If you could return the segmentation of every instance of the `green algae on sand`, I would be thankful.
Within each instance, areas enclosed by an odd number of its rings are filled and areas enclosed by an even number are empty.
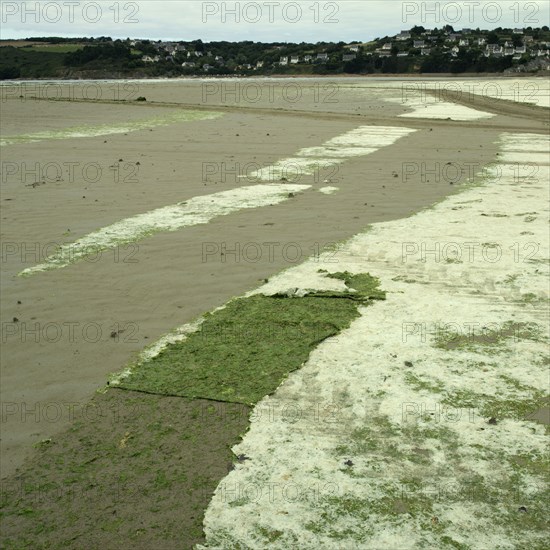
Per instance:
[[[66,128],[4,137],[0,141],[0,146],[5,146],[38,142],[46,140],[57,140],[70,139],[82,137],[93,137],[116,134],[120,134],[164,126],[180,122],[217,119],[224,113],[201,111],[194,111],[182,110],[168,115],[145,119],[93,126],[87,125]]]
[[[346,329],[359,314],[358,307],[385,298],[385,293],[378,289],[378,280],[368,274],[354,275],[346,273],[331,275],[345,280],[349,291],[313,293],[301,297],[282,295],[269,296],[257,295],[232,300],[223,308],[207,314],[198,331],[190,334],[184,341],[170,345],[154,357],[131,368],[131,373],[116,384],[120,388],[151,393],[252,404],[274,391],[289,373],[301,367],[313,349],[322,341]]]

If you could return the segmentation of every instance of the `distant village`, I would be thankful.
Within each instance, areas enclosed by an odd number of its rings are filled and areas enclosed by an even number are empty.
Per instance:
[[[148,39],[74,38],[31,38],[17,46],[0,42],[3,47],[0,59],[0,79],[57,77],[64,78],[218,76],[369,74],[462,73],[544,73],[550,71],[550,31],[548,26],[537,28],[498,28],[491,31],[465,28],[458,30],[447,24],[444,28],[427,29],[418,25],[392,36],[380,37],[368,42],[266,43],[247,41],[236,42],[168,41],[153,41]]]
[[[182,68],[192,72],[219,73],[221,68],[232,71],[265,71],[303,65],[341,67],[342,72],[360,72],[361,65],[358,60],[366,61],[363,65],[384,69],[384,60],[389,59],[413,61],[413,69],[420,71],[429,64],[422,59],[433,56],[440,59],[443,55],[448,59],[451,72],[453,63],[463,61],[462,66],[477,64],[481,58],[501,59],[505,62],[498,65],[508,68],[516,67],[516,71],[537,69],[548,70],[550,66],[550,33],[547,26],[540,29],[498,29],[494,31],[475,30],[467,28],[457,31],[449,27],[443,29],[426,30],[420,26],[409,30],[402,30],[399,34],[365,43],[333,44],[316,47],[312,45],[275,45],[259,59],[243,63],[239,58],[227,58],[205,44],[198,50],[195,43],[158,41],[149,43],[158,53],[141,56],[144,63],[178,62]],[[143,42],[132,40],[129,44],[135,48],[143,47]],[[282,55],[273,60],[273,50],[280,50]],[[305,50],[288,55],[289,48]]]

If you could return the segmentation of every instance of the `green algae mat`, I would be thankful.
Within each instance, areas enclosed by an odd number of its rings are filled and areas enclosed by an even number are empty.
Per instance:
[[[346,329],[359,314],[358,307],[385,298],[385,293],[378,288],[379,281],[368,274],[353,275],[346,272],[326,276],[343,280],[349,289],[342,292],[314,292],[301,297],[278,295],[273,296],[257,295],[232,300],[222,309],[207,314],[199,330],[189,335],[186,340],[168,346],[158,355],[133,367],[130,374],[117,384],[119,388],[157,394],[217,400],[251,405],[275,391],[288,374],[302,366],[311,352],[324,340]]]
[[[243,404],[224,403],[110,390],[75,408],[74,419],[67,429],[36,445],[35,452],[13,475],[2,480],[0,499],[0,548],[7,550],[148,549],[175,550],[190,549],[204,542],[203,525],[204,512],[217,485],[238,460],[231,451],[249,425],[250,408]]]

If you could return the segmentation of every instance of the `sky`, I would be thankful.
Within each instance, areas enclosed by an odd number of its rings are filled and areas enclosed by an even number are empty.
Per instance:
[[[49,1],[0,1],[1,17],[0,38],[5,39],[27,38],[34,36],[60,36],[64,37],[107,36],[114,38],[146,38],[156,40],[173,40],[234,41],[249,40],[267,42],[365,42],[379,37],[390,36],[416,25],[432,28],[450,24],[457,30],[462,28],[535,27],[550,25],[550,1],[497,0],[459,1],[442,0],[435,2],[392,0],[339,0],[335,1],[315,0],[202,1],[192,0],[139,0],[134,2],[110,0],[86,1],[67,0]]]

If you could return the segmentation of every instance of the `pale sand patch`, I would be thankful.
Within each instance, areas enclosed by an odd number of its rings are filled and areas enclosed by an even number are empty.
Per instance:
[[[338,187],[332,186],[324,186],[326,187],[319,188],[318,191],[324,194],[328,195],[336,193],[339,189]]]
[[[85,125],[56,130],[44,131],[5,137],[0,140],[0,146],[5,146],[38,142],[46,140],[61,140],[79,138],[86,138],[117,134],[125,134],[131,132],[152,128],[165,126],[180,122],[203,120],[212,120],[222,117],[223,113],[216,112],[194,111],[181,111],[168,115],[135,121],[113,124],[107,124],[96,126]]]
[[[525,78],[515,79],[511,78],[509,79],[476,79],[471,81],[465,80],[452,81],[446,84],[427,82],[423,84],[428,88],[435,90],[442,95],[448,90],[458,90],[465,95],[470,94],[478,95],[482,97],[507,100],[519,103],[525,103],[537,105],[543,107],[550,108],[550,82],[548,78]]]
[[[276,276],[257,292],[336,288],[319,271],[320,265],[331,271],[368,272],[380,278],[387,300],[362,309],[362,316],[345,332],[320,344],[300,371],[293,372],[274,394],[263,399],[253,411],[250,430],[233,452],[247,457],[219,484],[205,516],[206,548],[248,547],[299,548],[363,547],[368,548],[450,548],[460,544],[473,548],[539,547],[545,535],[523,525],[518,507],[525,506],[528,515],[541,514],[545,482],[540,472],[514,468],[514,455],[543,456],[548,447],[544,427],[518,413],[495,413],[498,421],[489,423],[482,411],[482,400],[493,398],[511,406],[547,388],[547,350],[549,258],[547,184],[550,173],[547,153],[548,139],[538,135],[502,134],[502,147],[511,155],[478,187],[473,187],[409,218],[375,225],[339,248],[333,267],[311,260]],[[493,346],[473,345],[449,349],[435,346],[449,329],[461,336],[481,335],[490,328],[502,338]],[[524,174],[513,176],[514,158],[522,159],[525,142],[529,140],[538,169],[536,180]],[[508,322],[530,324],[530,335],[505,336]]]
[[[281,160],[272,165],[254,171],[247,175],[241,175],[239,177],[254,181],[274,182],[285,181],[298,181],[306,176],[313,176],[327,170],[329,168],[345,162],[346,158],[308,157],[289,157]]]
[[[430,96],[418,94],[414,96],[408,93],[407,99],[399,98],[387,98],[387,101],[404,105],[412,109],[412,112],[399,115],[400,117],[407,118],[449,119],[460,121],[468,121],[482,119],[492,118],[496,116],[495,114],[480,111],[454,103],[439,100]]]
[[[324,169],[340,164],[348,159],[367,155],[394,143],[399,139],[417,131],[407,128],[378,126],[361,126],[344,134],[334,137],[318,147],[303,148],[297,152],[295,157],[287,158],[279,161],[273,165],[254,171],[247,176],[241,177],[254,178],[264,181],[277,181],[284,178],[292,182],[304,175],[314,175]]]
[[[161,208],[125,219],[84,236],[76,242],[61,246],[56,253],[48,257],[45,262],[24,270],[19,275],[29,275],[48,270],[62,268],[102,251],[110,249],[122,244],[137,241],[159,232],[168,231],[175,231],[184,227],[207,223],[215,217],[227,215],[240,210],[261,207],[279,203],[288,199],[290,193],[295,193],[309,189],[310,185],[274,184],[259,185],[244,187],[203,196],[195,197],[183,202]]]
[[[550,79],[538,77],[528,78],[506,78],[494,79],[487,78],[455,79],[427,78],[395,80],[389,80],[382,82],[373,82],[349,85],[350,88],[367,88],[369,93],[376,92],[380,97],[400,94],[401,97],[406,98],[417,93],[423,93],[427,90],[433,91],[439,99],[444,101],[448,92],[457,92],[464,97],[476,97],[500,99],[520,103],[534,104],[543,107],[550,108]]]
[[[347,147],[325,146],[321,146],[317,147],[305,148],[297,152],[297,156],[331,158],[348,158],[366,155],[376,151],[376,148],[368,147]]]
[[[443,92],[436,97],[426,90],[437,90],[437,83],[433,83],[421,81],[419,82],[398,81],[381,84],[374,83],[364,87],[365,96],[374,95],[388,103],[397,104],[413,111],[397,115],[405,118],[448,119],[459,121],[468,121],[492,118],[496,115],[457,104],[446,100]],[[448,86],[450,90],[456,89],[451,81]]]

